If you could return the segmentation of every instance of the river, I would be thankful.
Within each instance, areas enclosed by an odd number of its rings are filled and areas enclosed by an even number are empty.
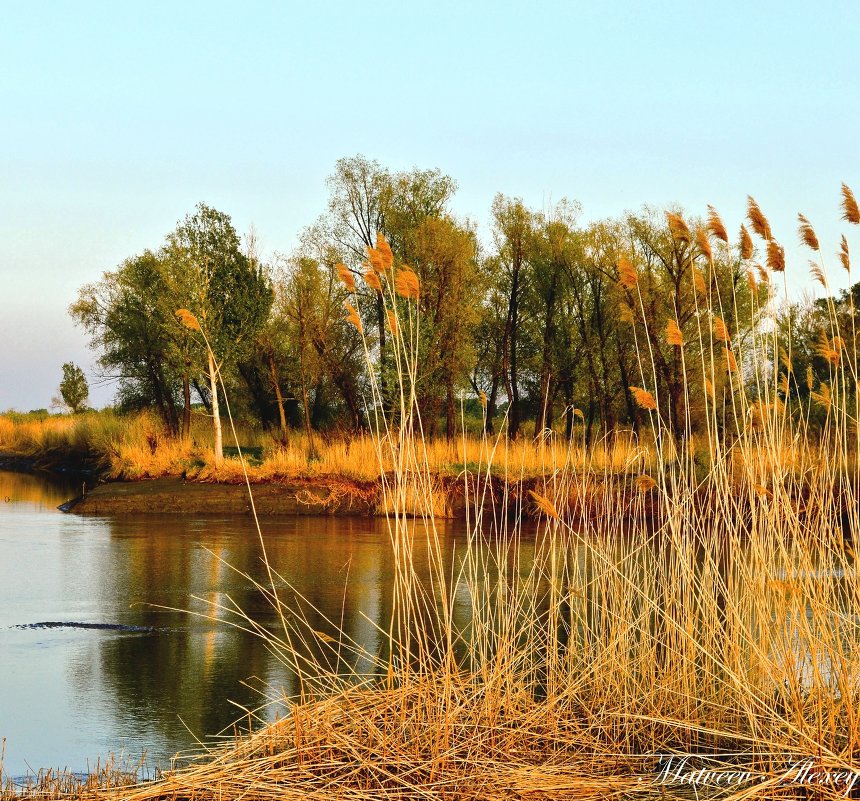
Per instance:
[[[4,775],[17,777],[44,767],[84,771],[112,752],[134,763],[145,755],[145,767],[169,766],[171,757],[232,728],[245,713],[296,689],[291,672],[259,636],[229,626],[222,608],[232,601],[263,625],[277,630],[277,617],[254,583],[268,582],[259,540],[248,516],[192,517],[173,515],[95,518],[60,512],[55,507],[80,492],[79,480],[0,471],[0,738],[6,738]],[[379,651],[380,637],[375,623],[386,624],[390,611],[393,562],[385,522],[379,519],[286,517],[263,519],[264,540],[270,563],[280,572],[279,592],[290,601],[292,588],[307,599],[304,609],[313,628],[332,633],[334,623],[371,653]],[[458,524],[445,523],[442,538],[451,548]],[[284,708],[269,706],[256,716],[267,720]]]

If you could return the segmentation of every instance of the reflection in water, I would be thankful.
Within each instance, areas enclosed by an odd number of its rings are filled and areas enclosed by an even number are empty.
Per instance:
[[[279,618],[257,585],[269,586],[261,548],[249,517],[235,516],[206,519],[161,515],[93,519],[59,513],[55,507],[79,491],[75,482],[49,480],[42,476],[0,472],[0,495],[11,499],[0,508],[0,668],[4,683],[0,698],[0,737],[7,737],[6,772],[25,773],[26,765],[83,768],[97,756],[122,749],[135,758],[147,750],[151,763],[164,764],[172,754],[229,728],[242,715],[241,708],[256,710],[268,696],[292,695],[298,689],[287,659],[272,652],[264,639],[228,624],[238,619],[224,611],[235,605],[268,630],[279,632]],[[332,635],[338,627],[369,655],[379,654],[391,614],[394,563],[385,521],[365,518],[301,518],[267,519],[263,523],[267,555],[276,572],[280,600],[305,615],[309,628]],[[116,628],[18,628],[47,621],[110,624]],[[461,532],[456,523],[440,523],[443,546],[450,555]],[[468,617],[469,595],[459,586],[454,611],[464,619]],[[415,546],[416,575],[427,576],[427,549]],[[260,717],[272,718],[276,709],[261,710]],[[368,663],[351,665],[365,671]]]
[[[4,504],[4,513],[33,511],[34,509],[43,510],[53,510],[66,501],[81,494],[85,486],[83,479],[76,477],[58,475],[46,473],[34,473],[16,472],[0,470],[0,499]]]
[[[54,507],[76,491],[70,483],[48,481],[42,477],[0,473],[0,495],[11,499],[0,508],[0,737],[7,737],[6,770],[15,776],[31,766],[83,769],[99,755],[121,750],[136,758],[147,750],[151,764],[165,764],[172,754],[228,729],[244,709],[257,710],[267,698],[293,695],[298,689],[286,654],[271,650],[265,639],[229,624],[242,621],[228,610],[241,609],[266,630],[279,633],[280,621],[259,586],[269,585],[261,547],[249,517],[190,518],[164,515],[94,519],[61,514]],[[581,656],[609,643],[620,661],[629,652],[645,654],[655,673],[671,672],[678,649],[662,648],[681,627],[715,641],[714,651],[741,642],[733,670],[746,671],[765,687],[770,677],[761,654],[796,664],[793,674],[811,687],[808,676],[830,681],[829,650],[812,663],[807,652],[809,640],[779,638],[806,629],[842,638],[838,653],[851,655],[858,635],[851,590],[858,577],[827,554],[795,563],[790,547],[726,553],[720,539],[706,540],[717,553],[678,548],[672,539],[657,536],[635,548],[603,532],[590,531],[587,549],[580,537],[526,537],[516,543],[489,540],[474,549],[471,580],[495,593],[510,593],[515,582],[496,582],[495,566],[503,565],[507,579],[535,572],[534,594],[524,593],[530,636],[536,637],[534,683],[539,693],[547,664],[570,646]],[[279,598],[306,620],[306,629],[334,635],[338,628],[367,655],[380,654],[393,609],[395,566],[385,521],[373,519],[287,518],[263,521],[267,555],[276,572]],[[457,554],[465,539],[462,524],[438,521],[443,564],[452,566],[447,590],[455,629],[467,636],[473,608],[468,575],[459,575]],[[791,584],[804,570],[820,577],[833,594],[815,620],[806,599],[770,586]],[[427,544],[418,530],[414,541],[413,564],[418,581],[429,583]],[[474,624],[488,630],[500,625],[491,604],[479,605]],[[721,668],[698,650],[693,656],[705,676],[717,676]],[[43,622],[90,624],[50,628],[28,627]],[[343,667],[366,671],[369,663],[353,661]],[[261,709],[260,718],[271,718],[276,708]],[[641,619],[642,627],[618,624]],[[732,600],[734,618],[725,613]]]

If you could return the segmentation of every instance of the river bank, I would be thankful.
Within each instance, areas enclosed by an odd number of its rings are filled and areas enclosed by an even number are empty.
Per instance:
[[[143,514],[152,512],[183,514],[250,514],[252,510],[247,488],[244,483],[204,482],[178,477],[163,477],[149,480],[114,481],[101,484],[63,506],[63,510],[83,515]],[[385,516],[391,501],[383,490],[383,481],[358,481],[340,476],[318,476],[310,478],[252,483],[254,506],[258,515]],[[437,518],[465,519],[468,505],[474,514],[476,497],[480,496],[482,509],[504,515],[537,514],[538,506],[532,493],[544,493],[543,480],[531,479],[510,483],[496,477],[479,479],[472,475],[467,478],[438,476],[431,479],[429,490],[433,497],[433,510]],[[607,496],[614,495],[613,504],[617,510],[629,506],[635,498],[620,488],[616,491],[605,486],[601,492],[567,492],[566,506],[597,508],[598,504],[605,505]],[[405,507],[408,513],[421,514],[421,488],[407,484]]]

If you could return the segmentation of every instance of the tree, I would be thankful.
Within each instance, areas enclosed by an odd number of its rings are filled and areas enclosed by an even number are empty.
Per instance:
[[[90,346],[102,351],[98,361],[104,375],[119,380],[119,406],[128,409],[155,407],[169,432],[176,433],[180,425],[177,411],[179,377],[182,367],[178,361],[175,337],[185,335],[172,318],[172,312],[165,309],[167,293],[163,261],[160,254],[147,250],[142,254],[125,260],[115,271],[104,273],[101,281],[86,285],[79,290],[78,298],[70,307],[70,314],[90,336]]]
[[[418,399],[428,435],[433,437],[443,403],[447,439],[452,440],[456,432],[456,390],[468,384],[469,371],[474,363],[474,331],[480,309],[471,299],[482,292],[477,268],[475,235],[471,230],[457,225],[451,218],[427,218],[414,233],[414,249],[412,261],[420,279],[419,311],[421,315],[419,330],[421,334],[418,357],[421,365],[418,390]]]
[[[59,386],[59,391],[64,403],[73,413],[77,413],[86,408],[86,403],[89,393],[88,384],[83,370],[72,362],[62,364],[63,378]]]
[[[321,319],[322,297],[324,292],[321,273],[317,263],[306,257],[299,257],[294,261],[283,291],[278,293],[278,305],[276,314],[284,320],[288,340],[291,346],[292,357],[298,368],[306,436],[308,462],[318,457],[314,441],[309,398],[309,387],[313,384],[318,384],[323,371],[323,364],[318,350],[314,345],[323,324]]]
[[[197,318],[206,335],[208,344],[205,350],[206,374],[210,388],[215,441],[215,465],[220,465],[223,460],[223,441],[218,394],[219,376],[227,365],[231,365],[253,346],[256,336],[266,322],[273,300],[272,289],[261,267],[242,252],[240,240],[228,215],[200,202],[193,214],[188,215],[168,237],[164,259],[170,298],[175,309],[187,309]]]
[[[531,245],[530,298],[540,345],[539,365],[536,370],[539,380],[534,435],[539,436],[544,429],[551,427],[553,402],[558,386],[559,366],[559,320],[563,299],[569,294],[567,283],[573,266],[579,259],[579,240],[573,227],[580,207],[567,201],[561,201],[549,216],[538,215]]]
[[[411,264],[421,275],[422,269],[415,264],[422,260],[431,270],[427,252],[441,239],[430,231],[432,221],[450,221],[447,205],[456,188],[454,180],[437,169],[404,171],[392,174],[377,162],[358,156],[339,160],[329,181],[330,196],[327,214],[304,233],[299,258],[309,258],[328,268],[334,277],[337,263],[349,265],[359,297],[365,331],[371,333],[370,348],[376,359],[383,406],[390,411],[395,407],[394,398],[397,381],[393,376],[394,360],[390,345],[383,283],[363,280],[363,275],[369,270],[368,251],[376,247],[379,235],[384,236],[390,246],[396,266]],[[448,302],[448,292],[443,284],[441,296],[429,294],[421,297],[423,303],[433,303],[438,310]],[[352,408],[347,398],[349,388],[342,378],[335,381],[348,406]],[[359,418],[351,412],[354,423]]]
[[[499,270],[499,278],[507,298],[507,310],[501,335],[503,367],[502,371],[509,403],[508,432],[511,437],[517,437],[521,423],[519,362],[521,325],[521,304],[524,291],[524,280],[527,267],[527,249],[534,225],[534,215],[526,208],[521,199],[511,198],[499,194],[494,198],[492,209],[496,257]]]

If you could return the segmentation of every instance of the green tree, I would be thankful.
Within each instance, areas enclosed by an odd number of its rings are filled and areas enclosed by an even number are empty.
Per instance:
[[[385,237],[393,253],[396,267],[410,263],[431,286],[438,267],[451,276],[452,266],[463,261],[442,256],[438,248],[443,238],[432,226],[438,222],[442,227],[450,223],[447,205],[456,188],[454,180],[437,169],[407,171],[392,173],[376,162],[360,156],[339,160],[329,181],[330,196],[327,214],[304,234],[299,258],[310,258],[331,270],[334,277],[337,262],[348,264],[354,278],[362,312],[371,350],[377,361],[383,402],[388,410],[395,407],[389,391],[397,384],[392,375],[394,360],[390,348],[385,289],[377,280],[365,281],[362,276],[368,269],[368,251],[376,247],[380,235]],[[446,310],[449,298],[456,296],[456,283],[449,285],[442,283],[434,291],[421,294],[425,320],[440,314],[450,320]],[[437,265],[429,253],[435,248],[441,260]],[[431,427],[435,426],[436,414],[428,410]],[[425,395],[426,400],[438,400],[436,392]],[[425,328],[426,336],[430,337],[437,326]],[[422,375],[429,376],[429,366],[425,363]],[[454,390],[449,386],[443,393],[449,395]],[[458,372],[453,379],[455,385],[460,378]],[[437,372],[434,380],[441,380]]]
[[[530,246],[530,264],[529,299],[535,324],[535,333],[538,339],[539,359],[535,371],[538,376],[534,437],[552,425],[554,398],[556,394],[561,367],[560,339],[561,329],[559,325],[564,298],[569,294],[568,282],[574,265],[580,261],[580,238],[575,228],[575,219],[580,207],[567,201],[561,201],[549,215],[537,215],[535,222],[535,229]]]
[[[308,257],[299,257],[293,261],[282,292],[277,292],[278,304],[275,314],[284,321],[284,328],[291,358],[297,370],[301,393],[301,399],[307,444],[307,457],[310,462],[317,457],[313,431],[310,401],[310,386],[319,385],[324,369],[321,357],[314,343],[324,325],[322,309],[324,292],[321,272],[317,263]]]
[[[228,215],[200,202],[193,214],[188,215],[168,237],[164,259],[170,300],[175,309],[184,308],[194,314],[205,332],[209,346],[205,351],[206,375],[210,389],[215,440],[215,465],[223,462],[223,440],[218,392],[219,375],[252,347],[269,314],[273,298],[271,286],[261,266],[242,252],[240,240]],[[180,327],[177,322],[174,327],[178,332]]]
[[[58,389],[65,405],[74,413],[78,413],[84,409],[89,395],[89,387],[83,370],[72,362],[62,364],[63,377]]]
[[[511,437],[516,437],[520,429],[522,413],[520,400],[521,386],[520,362],[522,330],[522,320],[521,307],[526,286],[526,280],[528,248],[535,224],[534,214],[526,208],[521,199],[507,197],[498,193],[492,204],[493,232],[495,243],[495,262],[497,267],[499,284],[508,300],[503,329],[500,333],[502,356],[502,372],[509,404],[508,421],[508,432]]]
[[[434,436],[440,413],[444,410],[446,436],[450,441],[456,433],[456,392],[468,384],[469,372],[475,360],[474,331],[479,319],[480,307],[472,301],[483,292],[476,257],[477,246],[474,232],[458,225],[449,217],[432,217],[423,221],[413,234],[414,239],[412,264],[420,279],[419,309],[421,338],[418,344],[420,369],[418,399],[428,435]]]
[[[178,381],[182,366],[177,361],[176,335],[184,336],[164,306],[168,289],[165,279],[163,262],[160,254],[147,250],[143,254],[127,259],[114,271],[105,273],[100,281],[82,287],[75,302],[70,307],[70,315],[90,335],[90,346],[100,351],[98,363],[105,376],[119,380],[118,399],[121,408],[131,409],[155,407],[169,432],[178,433],[179,421],[177,410]]]

